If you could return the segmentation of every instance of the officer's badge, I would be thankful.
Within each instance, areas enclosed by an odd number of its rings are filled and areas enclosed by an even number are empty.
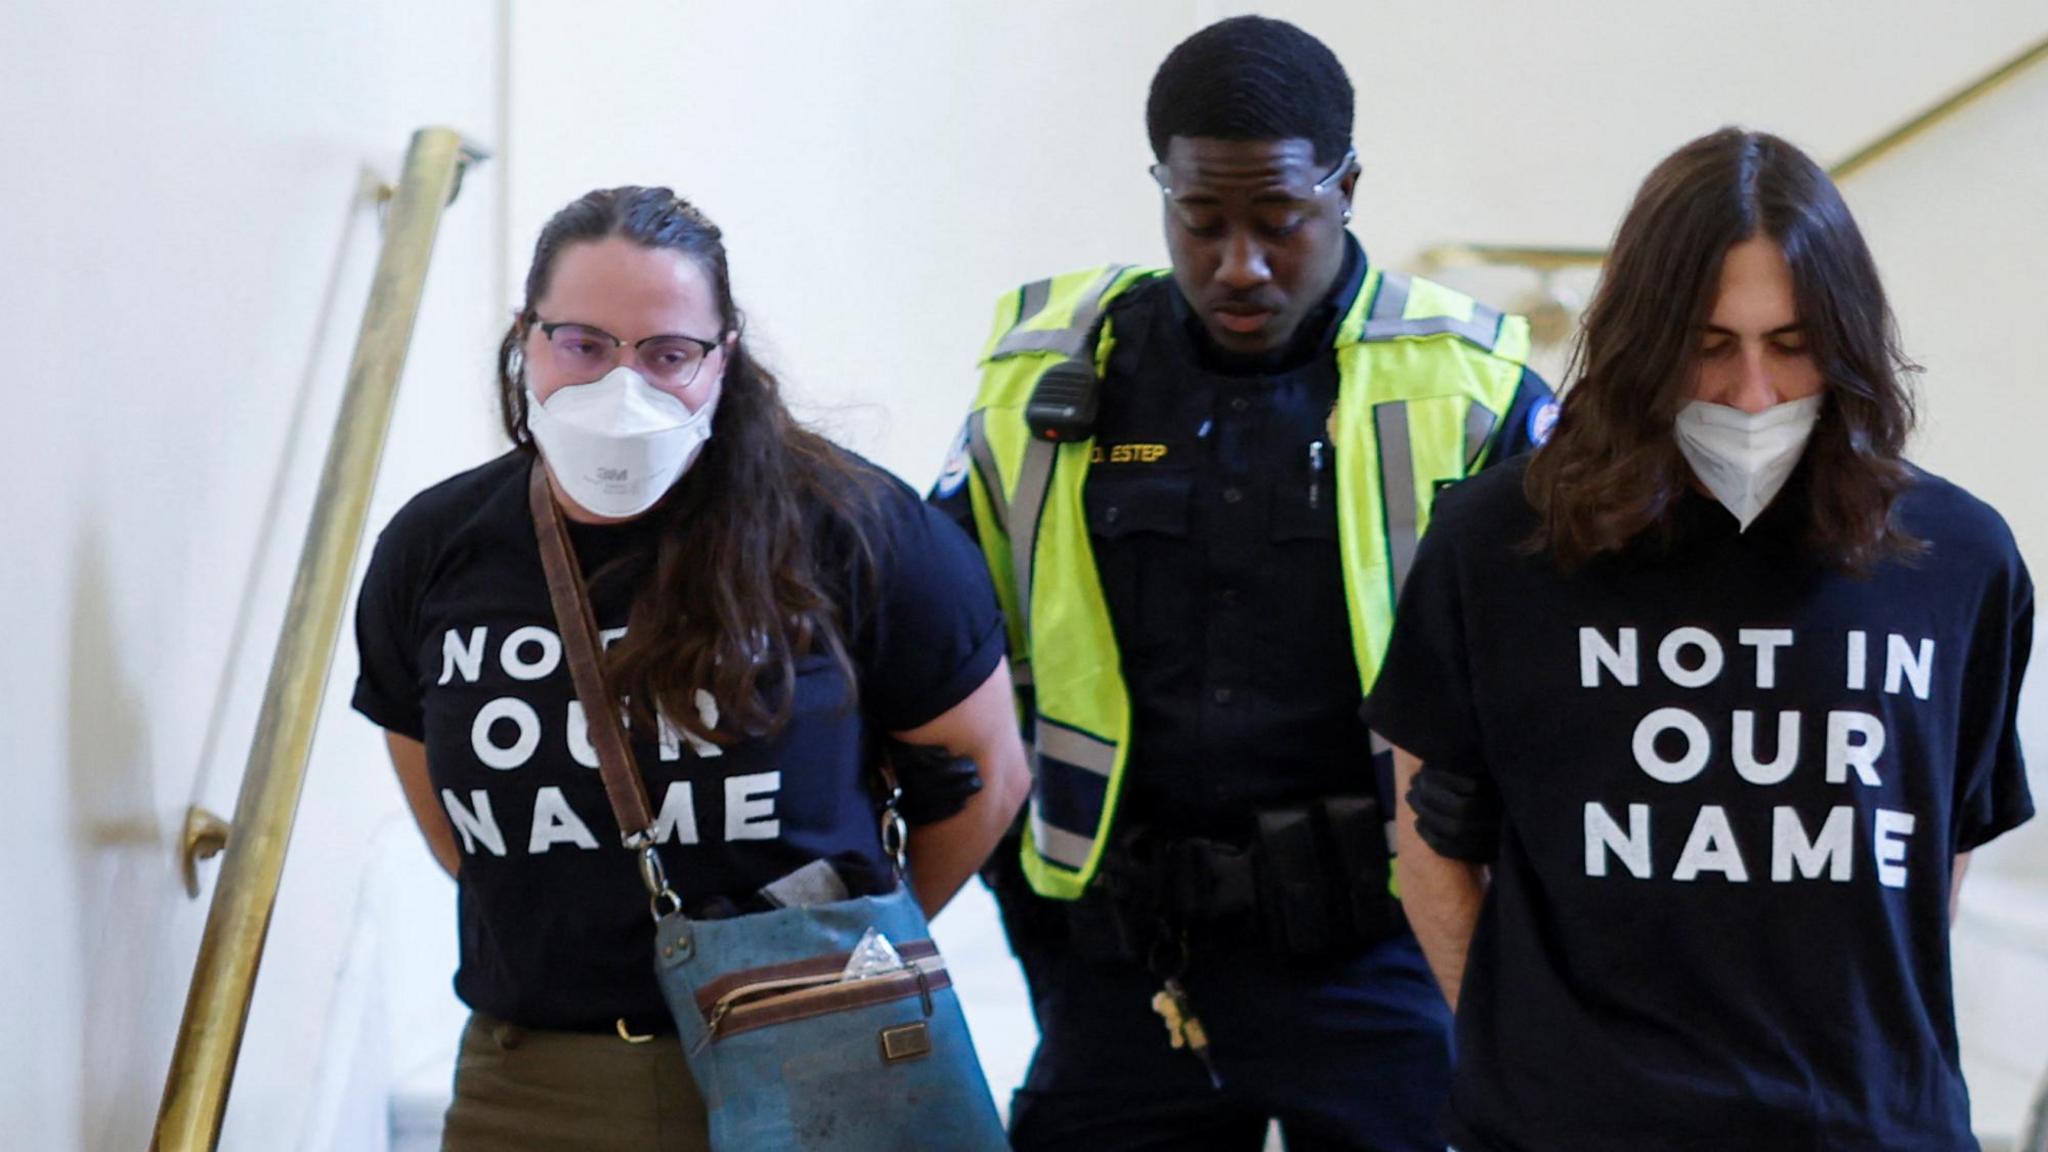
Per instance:
[[[964,423],[934,485],[935,497],[939,499],[949,498],[956,494],[966,482],[971,464],[969,426]]]
[[[1532,446],[1540,447],[1550,438],[1557,424],[1560,412],[1559,402],[1554,398],[1546,398],[1530,410],[1527,426],[1528,438]]]

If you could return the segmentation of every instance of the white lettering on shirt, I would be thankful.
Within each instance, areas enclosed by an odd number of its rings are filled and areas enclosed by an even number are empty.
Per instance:
[[[1907,848],[1904,838],[1914,832],[1917,821],[1915,815],[1879,807],[1875,814],[1873,841],[1877,872],[1880,883],[1891,888],[1904,888],[1909,870],[1904,865]]]
[[[1903,680],[1910,683],[1914,695],[1922,701],[1929,698],[1932,665],[1935,652],[1935,642],[1931,639],[1921,639],[1916,653],[1906,638],[1892,633],[1887,640],[1885,692],[1893,696],[1900,693]]]
[[[663,761],[674,761],[680,759],[682,745],[686,740],[693,753],[700,759],[720,757],[725,753],[720,746],[674,724],[664,714],[660,719],[660,756]],[[694,692],[693,702],[697,709],[700,722],[707,731],[716,729],[719,719],[719,713],[715,699],[707,690],[699,689]]]
[[[1599,688],[1599,669],[1605,667],[1621,685],[1633,687],[1639,684],[1638,632],[1634,627],[1623,627],[1618,630],[1617,645],[1609,645],[1597,628],[1581,627],[1579,632],[1582,687]]]
[[[533,707],[524,700],[514,697],[500,697],[490,701],[480,708],[471,726],[472,751],[479,761],[494,769],[509,770],[520,768],[529,761],[541,738],[541,723]],[[511,744],[500,746],[493,741],[491,731],[496,722],[502,719],[511,721],[517,728],[517,735]]]
[[[1692,882],[1704,871],[1719,871],[1731,882],[1742,883],[1748,880],[1746,868],[1739,852],[1724,808],[1717,805],[1706,805],[1701,807],[1672,876],[1673,881]]]
[[[487,632],[485,626],[477,626],[470,631],[469,639],[465,642],[458,631],[451,628],[444,633],[443,650],[443,665],[437,685],[449,685],[458,670],[465,682],[476,683],[481,675],[483,655]]]
[[[1760,689],[1776,688],[1775,661],[1776,649],[1791,646],[1795,639],[1793,631],[1788,629],[1743,629],[1738,632],[1738,641],[1743,645],[1755,648],[1756,663],[1755,686]]]
[[[1798,762],[1802,722],[1800,713],[1795,711],[1779,712],[1775,757],[1769,762],[1759,761],[1756,755],[1756,712],[1749,710],[1736,710],[1732,720],[1731,751],[1737,774],[1753,785],[1768,786],[1781,783],[1791,775]]]
[[[581,849],[594,850],[599,846],[588,828],[569,806],[559,787],[545,786],[537,790],[528,848],[529,855],[545,854],[557,843],[572,843]]]
[[[504,837],[493,816],[489,792],[481,789],[471,791],[471,802],[475,811],[465,807],[453,790],[441,789],[441,798],[452,825],[462,839],[464,852],[469,855],[475,855],[479,840],[492,855],[503,857],[506,853]]]
[[[781,772],[775,771],[728,777],[725,782],[726,841],[772,840],[779,835],[779,820],[775,818],[775,795],[781,787]]]
[[[1852,846],[1854,809],[1845,805],[1832,808],[1818,835],[1810,841],[1806,838],[1802,822],[1795,808],[1782,806],[1773,809],[1773,849],[1771,879],[1775,882],[1790,882],[1794,877],[1795,867],[1799,876],[1808,879],[1819,878],[1825,868],[1831,882],[1848,882],[1853,876]]]
[[[677,844],[694,845],[699,843],[699,834],[694,802],[694,788],[690,781],[674,781],[669,784],[653,824],[652,833],[656,843],[668,843],[673,835]]]
[[[516,630],[507,636],[500,649],[500,662],[506,674],[515,680],[528,681],[539,680],[551,674],[559,663],[561,652],[560,640],[555,633],[543,627],[529,625]],[[532,660],[525,659],[523,649],[529,644],[540,646],[540,654]]]
[[[1681,687],[1691,688],[1702,687],[1713,682],[1719,676],[1724,664],[1724,652],[1718,640],[1706,630],[1695,627],[1681,627],[1670,632],[1659,645],[1658,660],[1660,669],[1668,680]],[[1698,667],[1688,669],[1680,657],[1685,648],[1697,648],[1702,655]]]
[[[1877,716],[1858,711],[1831,711],[1829,715],[1826,754],[1826,780],[1830,783],[1846,783],[1848,769],[1853,767],[1860,783],[1876,788],[1882,784],[1875,765],[1886,744],[1885,728]]]
[[[1628,805],[1629,828],[1625,835],[1603,804],[1589,801],[1585,806],[1585,873],[1591,877],[1607,876],[1607,857],[1610,852],[1621,861],[1631,875],[1640,879],[1650,879],[1652,874],[1649,832],[1649,806],[1645,803]]]
[[[1698,717],[1683,709],[1667,707],[1650,712],[1637,726],[1633,743],[1635,757],[1642,770],[1654,779],[1667,784],[1684,783],[1699,775],[1707,765],[1711,754],[1711,739],[1704,724]],[[1667,731],[1677,731],[1686,739],[1688,749],[1676,760],[1666,761],[1656,749],[1657,737]]]
[[[588,717],[579,699],[567,702],[566,715],[566,738],[568,751],[575,762],[586,768],[598,768],[600,762],[589,736]]]

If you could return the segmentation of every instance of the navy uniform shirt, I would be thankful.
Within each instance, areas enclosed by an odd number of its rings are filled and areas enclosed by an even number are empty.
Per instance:
[[[2032,815],[2016,720],[2035,611],[2028,573],[1999,515],[1950,483],[1918,471],[1894,519],[1928,548],[1855,579],[1817,563],[1804,541],[1805,503],[1799,475],[1746,533],[1712,498],[1688,492],[1675,511],[1668,549],[1646,541],[1566,575],[1549,556],[1517,549],[1539,526],[1514,466],[1445,491],[1413,568],[1369,712],[1376,729],[1435,771],[1454,771],[1494,791],[1505,815],[1492,877],[1470,946],[1459,1012],[1450,1142],[1466,1152],[1875,1149],[1952,1152],[1973,1148],[1951,996],[1948,918],[1953,860]]]
[[[1329,299],[1306,317],[1287,350],[1262,358],[1235,357],[1216,349],[1170,276],[1144,282],[1113,300],[1108,316],[1117,340],[1103,379],[1094,458],[1084,492],[1091,538],[1132,701],[1134,726],[1118,825],[1146,824],[1171,834],[1243,839],[1258,808],[1374,789],[1368,732],[1358,718],[1359,678],[1350,642],[1329,457],[1320,475],[1311,466],[1311,445],[1323,442],[1339,383],[1331,342],[1367,276],[1366,256],[1353,240]],[[1510,456],[1527,448],[1551,390],[1527,372],[1488,459]],[[933,496],[957,521],[974,530],[966,489]]]

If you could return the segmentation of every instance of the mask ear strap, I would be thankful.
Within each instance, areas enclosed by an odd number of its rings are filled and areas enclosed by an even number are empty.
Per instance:
[[[523,378],[525,365],[524,342],[531,334],[530,324],[538,315],[529,308],[514,311],[512,346],[507,356],[506,370],[513,383],[523,390],[525,382]]]

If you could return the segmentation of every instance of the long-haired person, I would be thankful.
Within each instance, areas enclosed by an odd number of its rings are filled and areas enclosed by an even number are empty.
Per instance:
[[[501,345],[499,389],[511,452],[422,492],[398,513],[379,539],[359,604],[357,709],[384,728],[403,788],[434,855],[459,884],[461,955],[455,990],[474,1012],[462,1040],[445,1146],[458,1149],[695,1148],[703,1145],[705,1120],[651,966],[652,922],[634,854],[622,848],[554,619],[528,503],[531,469],[543,467],[588,582],[611,689],[631,704],[631,740],[652,801],[666,873],[691,913],[748,910],[759,888],[821,858],[853,877],[888,884],[870,772],[882,736],[950,752],[901,761],[913,894],[934,913],[988,856],[1028,787],[1011,707],[1002,624],[984,568],[967,538],[898,482],[798,425],[782,404],[775,378],[749,356],[718,228],[666,188],[595,190],[564,208],[541,230],[520,310]]]
[[[1874,262],[1841,196],[1818,165],[1780,138],[1728,129],[1687,144],[1650,174],[1619,229],[1552,440],[1527,463],[1468,480],[1438,501],[1369,710],[1401,752],[1400,874],[1406,907],[1459,1020],[1450,1138],[1460,1150],[1974,1149],[1951,996],[1948,920],[1969,853],[2032,815],[2015,720],[2035,612],[2031,582],[2006,525],[1991,507],[1903,458],[1914,415],[1909,376]]]

